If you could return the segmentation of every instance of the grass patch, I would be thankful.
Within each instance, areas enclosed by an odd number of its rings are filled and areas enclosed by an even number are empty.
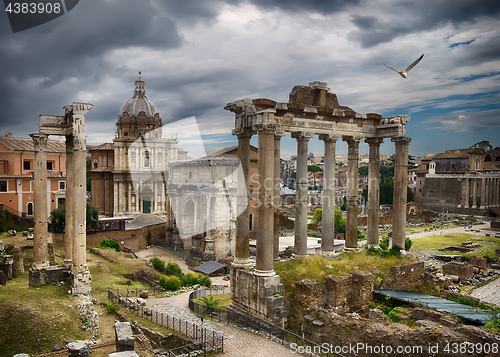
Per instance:
[[[208,299],[210,299],[211,298],[218,301],[217,303],[217,307],[220,308],[227,308],[231,303],[231,301],[230,294],[224,294],[220,295],[208,295],[204,297]],[[206,303],[202,296],[201,298],[195,299],[194,302],[206,305]]]
[[[500,239],[496,238],[464,233],[452,233],[454,234],[440,235],[432,235],[424,237],[414,238],[412,239],[414,247],[418,247],[430,249],[438,249],[450,246],[460,246],[462,242],[469,241],[472,239],[480,239],[480,241],[474,241],[474,243],[478,243],[482,246],[474,249],[472,253],[460,254],[464,256],[495,256],[495,249],[500,249]],[[453,254],[453,252],[449,252],[446,254]]]

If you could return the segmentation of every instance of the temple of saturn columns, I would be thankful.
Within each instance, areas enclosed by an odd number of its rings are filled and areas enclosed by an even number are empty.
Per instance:
[[[322,233],[321,253],[326,256],[334,256],[335,163],[335,147],[338,140],[346,141],[348,148],[348,177],[345,249],[357,249],[358,203],[358,149],[361,139],[369,144],[368,213],[368,245],[378,246],[379,209],[379,148],[385,137],[395,143],[395,166],[392,244],[404,250],[407,194],[406,186],[409,137],[406,137],[406,123],[411,119],[407,116],[398,116],[387,118],[375,113],[360,114],[345,106],[340,106],[335,93],[330,93],[326,83],[313,81],[309,86],[297,85],[292,90],[287,104],[268,99],[246,99],[226,104],[225,109],[235,113],[235,128],[232,133],[238,137],[238,154],[242,167],[242,177],[238,177],[238,201],[240,205],[246,204],[249,193],[250,140],[253,135],[258,135],[259,200],[256,265],[253,271],[249,259],[248,214],[241,214],[237,219],[236,253],[231,276],[231,297],[235,309],[241,309],[276,323],[282,323],[285,316],[284,299],[279,293],[282,289],[279,278],[273,270],[273,261],[277,256],[279,233],[278,217],[280,169],[280,138],[289,132],[297,142],[297,181],[294,253],[296,259],[307,257],[307,157],[309,140],[317,134],[324,143],[324,175]]]
[[[94,105],[83,103],[74,103],[63,108],[64,116],[39,115],[39,133],[29,134],[33,138],[35,151],[34,188],[34,261],[33,266],[30,270],[30,286],[35,286],[50,283],[61,270],[70,270],[69,276],[71,290],[73,295],[90,293],[91,276],[86,261],[86,154],[85,115]],[[64,243],[64,268],[50,268],[48,260],[48,237],[47,230],[48,226],[47,189],[47,180],[46,161],[47,141],[49,135],[65,136],[66,142],[67,167],[66,190],[66,217]]]

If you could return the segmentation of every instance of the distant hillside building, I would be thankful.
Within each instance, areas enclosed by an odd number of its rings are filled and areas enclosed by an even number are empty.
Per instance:
[[[500,147],[493,148],[488,141],[483,141],[465,149],[449,150],[445,152],[423,160],[420,169],[416,171],[416,201],[421,200],[424,209],[436,211],[447,211],[455,213],[485,215],[491,214],[498,215],[500,202]]]
[[[12,137],[12,134],[6,133],[4,137],[0,137],[0,203],[3,203],[3,208],[20,217],[33,217],[34,207],[33,203],[34,197],[34,144],[32,138],[20,138]],[[64,142],[56,140],[49,139],[47,143],[47,189],[48,193],[47,200],[47,207],[49,212],[61,205],[65,203],[66,176],[66,147]]]
[[[107,216],[136,215],[143,213],[154,213],[165,215],[166,209],[166,198],[165,185],[168,178],[168,162],[187,159],[187,151],[178,148],[178,142],[176,138],[162,138],[162,123],[159,111],[155,104],[146,97],[145,82],[140,77],[135,83],[134,95],[124,104],[119,112],[116,124],[117,129],[113,143],[106,143],[95,147],[90,150],[92,159],[91,182],[92,204],[100,207],[100,213]]]

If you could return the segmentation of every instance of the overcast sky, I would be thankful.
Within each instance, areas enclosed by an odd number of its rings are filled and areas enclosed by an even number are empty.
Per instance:
[[[206,152],[237,144],[230,132],[234,125],[234,115],[222,109],[226,103],[241,98],[268,98],[286,103],[293,85],[325,81],[341,102],[359,113],[377,112],[384,116],[411,115],[406,134],[411,137],[410,153],[416,155],[435,154],[450,149],[467,147],[486,139],[495,147],[500,145],[500,1],[470,0],[353,0],[84,0],[68,13],[46,24],[12,34],[5,11],[0,15],[0,125],[2,130],[20,137],[36,132],[39,114],[62,114],[62,107],[75,101],[89,102],[95,105],[87,116],[86,127],[88,144],[99,144],[113,140],[117,114],[124,102],[132,96],[138,71],[142,71],[148,97],[159,107],[164,124],[194,116],[199,124]],[[424,57],[405,80],[382,64],[402,70],[423,53]],[[287,159],[296,152],[295,141],[288,135],[282,141],[282,158]],[[310,150],[320,156],[323,150],[321,142],[315,139],[310,141]],[[383,154],[393,154],[394,145],[386,140],[381,149]],[[347,154],[347,143],[337,142],[337,154]],[[368,147],[363,143],[359,152],[368,153]],[[177,132],[180,142],[187,133]]]

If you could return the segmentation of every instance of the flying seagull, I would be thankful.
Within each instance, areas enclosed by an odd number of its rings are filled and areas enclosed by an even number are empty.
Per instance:
[[[407,79],[407,76],[408,72],[420,62],[424,55],[423,53],[420,57],[411,64],[403,71],[399,71],[389,66],[384,63],[385,66],[391,69],[400,74],[403,78]]]

